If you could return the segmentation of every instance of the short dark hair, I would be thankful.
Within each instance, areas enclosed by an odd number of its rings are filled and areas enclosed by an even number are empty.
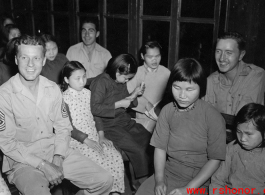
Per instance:
[[[203,69],[201,65],[198,61],[193,58],[183,58],[185,59],[181,59],[176,63],[171,71],[171,72],[168,83],[168,91],[171,91],[171,88],[174,82],[178,81],[181,82],[193,82],[199,85],[200,89],[200,96],[201,98],[204,94],[202,93],[205,92],[206,88],[206,77]]]
[[[232,39],[236,41],[238,45],[238,49],[241,51],[245,50],[246,44],[246,42],[243,36],[244,35],[239,34],[241,33],[235,32],[226,32],[222,34],[222,36],[221,34],[217,40],[217,44],[219,40],[222,39]]]
[[[56,39],[53,35],[47,34],[42,34],[41,37],[44,43],[46,44],[48,42],[53,42],[57,44],[57,40]]]
[[[99,31],[98,24],[98,20],[93,18],[87,17],[83,19],[80,26],[80,32],[81,32],[83,25],[87,23],[91,23],[95,25],[96,32],[97,31]]]
[[[158,48],[161,53],[162,46],[161,48],[160,44],[156,41],[148,41],[144,43],[141,48],[140,51],[141,54],[145,55],[147,51],[150,47],[152,49],[154,48]]]
[[[265,106],[255,103],[251,103],[247,104],[240,109],[235,118],[235,124],[237,125],[248,122],[253,122],[253,124],[256,128],[261,134],[263,138],[263,141],[261,146],[259,147],[265,147],[264,137],[265,129]]]
[[[128,54],[121,54],[117,56],[110,59],[106,68],[105,72],[110,75],[110,77],[114,80],[116,80],[116,74],[117,72],[121,74],[122,75],[134,74],[136,73],[138,68],[138,64],[136,60],[133,56],[133,55],[126,53]]]
[[[61,72],[60,81],[60,86],[62,91],[64,91],[68,88],[68,84],[65,82],[64,77],[68,78],[69,80],[69,78],[75,70],[78,70],[83,69],[86,73],[86,70],[82,64],[80,62],[76,61],[69,61],[65,63],[63,68]]]
[[[45,54],[46,49],[45,48],[45,44],[41,38],[42,37],[36,36],[32,36],[25,34],[21,36],[17,39],[16,38],[15,47],[15,52],[17,55],[18,51],[18,47],[23,44],[25,45],[42,46],[43,48],[43,53]]]

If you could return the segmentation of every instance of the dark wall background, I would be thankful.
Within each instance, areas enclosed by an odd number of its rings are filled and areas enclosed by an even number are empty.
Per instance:
[[[252,63],[264,68],[265,68],[265,10],[265,0],[231,0],[230,3],[228,22],[228,30],[234,31],[238,31],[246,36],[247,43],[246,50],[247,52],[244,58],[244,62]]]

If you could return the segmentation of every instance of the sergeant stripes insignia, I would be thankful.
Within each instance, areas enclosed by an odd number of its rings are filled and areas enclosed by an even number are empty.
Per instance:
[[[0,131],[4,131],[6,127],[5,122],[5,116],[3,112],[1,110],[0,112]]]
[[[63,119],[64,118],[67,118],[68,116],[68,115],[65,104],[64,100],[62,100],[61,110],[62,114]]]

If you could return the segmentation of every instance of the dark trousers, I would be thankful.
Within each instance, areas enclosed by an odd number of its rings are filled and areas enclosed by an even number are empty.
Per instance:
[[[125,152],[125,153],[128,157],[133,167],[135,176],[137,178],[143,177],[148,175],[151,162],[151,156],[154,154],[148,154],[147,150],[150,147],[149,144],[151,136],[151,133],[146,130],[142,125],[135,122],[135,121],[131,120],[129,123],[123,126],[118,125],[114,125],[110,127],[107,127],[104,132],[105,133],[105,137],[113,142],[115,146]]]

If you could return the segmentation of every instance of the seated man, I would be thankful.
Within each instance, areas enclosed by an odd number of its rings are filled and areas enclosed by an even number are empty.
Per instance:
[[[111,189],[113,180],[109,173],[89,159],[78,152],[69,148],[70,133],[72,129],[65,107],[59,87],[53,82],[39,75],[45,62],[45,45],[39,37],[24,35],[19,38],[15,44],[16,55],[15,60],[19,70],[19,73],[12,77],[0,87],[0,149],[4,152],[3,170],[8,176],[9,182],[15,185],[22,195],[50,195],[49,187],[60,183],[65,178],[69,180],[79,188],[86,189],[88,193],[96,195],[108,195]]]
[[[97,21],[95,21],[89,18],[87,18],[82,22],[81,27],[81,34],[82,42],[78,43],[77,44],[72,46],[68,49],[66,57],[67,57],[69,61],[77,61],[81,63],[86,69],[87,78],[92,78],[104,72],[105,69],[110,58],[112,57],[109,51],[98,44],[96,43],[96,39],[99,35],[100,33],[98,30],[97,25]]]
[[[248,64],[243,62],[242,60],[246,52],[245,49],[245,42],[243,38],[239,33],[233,32],[227,32],[217,40],[217,43],[215,53],[215,57],[219,70],[213,73],[208,77],[207,82],[207,86],[206,95],[203,99],[210,103],[214,106],[222,113],[232,115],[236,115],[239,110],[245,105],[252,102],[257,103],[264,104],[264,95],[265,73],[263,69],[259,67],[252,64]]]

